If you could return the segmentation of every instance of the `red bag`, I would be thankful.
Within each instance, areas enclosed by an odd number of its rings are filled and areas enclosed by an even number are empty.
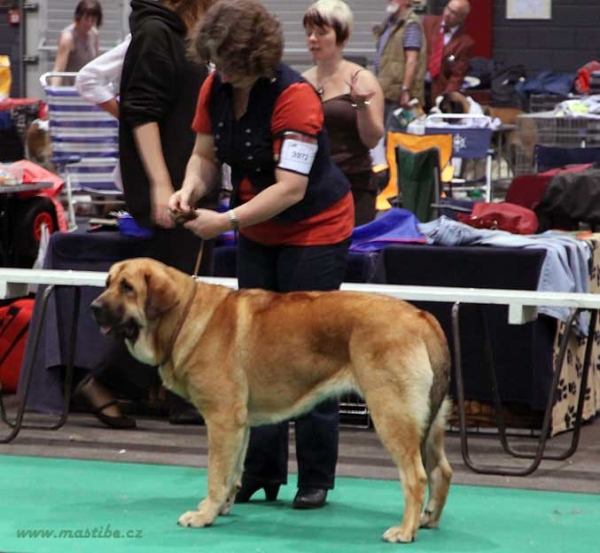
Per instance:
[[[574,85],[577,93],[582,94],[589,94],[590,90],[591,78],[591,74],[596,71],[600,70],[600,61],[593,60],[585,64],[585,65],[578,69],[576,79]]]
[[[19,300],[0,308],[0,381],[3,391],[16,392],[25,349],[29,325],[33,310],[34,300],[26,298]]]
[[[534,234],[538,227],[538,220],[536,214],[532,210],[525,207],[507,202],[493,203],[481,202],[474,205],[471,215],[458,214],[458,220],[475,228],[483,229],[502,230],[517,234]]]

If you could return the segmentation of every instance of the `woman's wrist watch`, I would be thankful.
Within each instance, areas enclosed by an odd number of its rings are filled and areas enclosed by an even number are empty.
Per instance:
[[[238,231],[240,227],[239,221],[233,209],[227,212],[228,217],[230,222],[231,228],[234,231]]]

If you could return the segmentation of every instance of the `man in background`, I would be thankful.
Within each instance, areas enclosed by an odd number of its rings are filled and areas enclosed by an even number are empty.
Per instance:
[[[474,41],[465,31],[464,25],[471,8],[468,0],[449,0],[442,14],[438,16],[430,15],[424,17],[423,25],[427,43],[428,59],[426,80],[429,90],[427,108],[434,106],[436,97],[445,93],[460,91],[468,69],[469,61],[473,53]]]
[[[410,6],[410,0],[389,0],[386,11],[387,16],[383,24],[375,27],[374,32],[376,39],[375,71],[384,92],[386,121],[390,112],[400,107],[408,107],[410,100],[416,98],[423,104],[424,98],[424,79],[427,62],[426,44],[420,17],[414,11]]]

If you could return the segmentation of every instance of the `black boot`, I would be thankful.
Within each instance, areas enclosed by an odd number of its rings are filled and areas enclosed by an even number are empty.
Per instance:
[[[276,501],[279,492],[280,484],[273,484],[243,483],[242,486],[236,495],[235,502],[238,503],[246,503],[250,500],[254,493],[262,488],[265,491],[266,501]]]
[[[326,502],[328,490],[321,488],[300,488],[295,497],[293,503],[293,508],[298,509],[313,509],[322,508]]]

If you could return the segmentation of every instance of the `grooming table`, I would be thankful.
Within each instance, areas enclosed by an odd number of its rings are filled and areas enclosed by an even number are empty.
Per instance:
[[[461,351],[459,321],[459,313],[461,304],[494,305],[507,305],[509,322],[513,324],[521,324],[532,320],[537,314],[537,307],[547,305],[567,307],[573,310],[566,329],[571,327],[577,314],[582,310],[591,311],[589,330],[592,337],[600,307],[600,296],[591,294],[570,294],[513,290],[415,286],[382,285],[343,283],[342,290],[384,294],[410,301],[449,302],[454,305],[452,312],[457,390],[459,408],[462,454],[466,464],[474,471],[489,474],[527,475],[535,471],[543,459],[563,460],[569,457],[576,451],[579,439],[583,404],[590,365],[592,340],[587,341],[585,360],[582,372],[577,414],[578,423],[574,429],[571,445],[566,452],[556,455],[544,455],[554,395],[560,378],[560,370],[555,371],[553,386],[550,392],[540,438],[535,454],[514,450],[507,441],[501,410],[497,408],[500,439],[505,451],[515,457],[533,459],[530,465],[525,468],[482,466],[474,464],[469,455],[464,406],[464,388],[461,364]],[[55,429],[63,425],[67,417],[73,371],[72,361],[75,351],[77,339],[77,320],[79,311],[80,291],[82,285],[103,288],[107,275],[103,272],[37,270],[27,269],[0,269],[0,280],[5,290],[14,290],[15,286],[26,284],[42,284],[48,286],[43,294],[38,322],[32,330],[34,354],[38,346],[39,336],[49,297],[57,287],[68,287],[74,290],[75,308],[73,314],[71,339],[64,390],[64,408],[58,423],[44,428]],[[10,433],[0,441],[6,443],[14,439],[22,428],[31,426],[22,424],[31,376],[32,363],[28,362],[23,368],[23,386],[15,420],[9,420],[0,399],[2,419],[11,427]],[[233,288],[237,286],[235,279],[201,277],[200,281],[224,285]],[[556,366],[560,369],[565,351],[568,332],[565,332]],[[496,386],[493,386],[496,404],[500,408],[500,400]],[[493,378],[493,369],[490,364],[490,374]]]

